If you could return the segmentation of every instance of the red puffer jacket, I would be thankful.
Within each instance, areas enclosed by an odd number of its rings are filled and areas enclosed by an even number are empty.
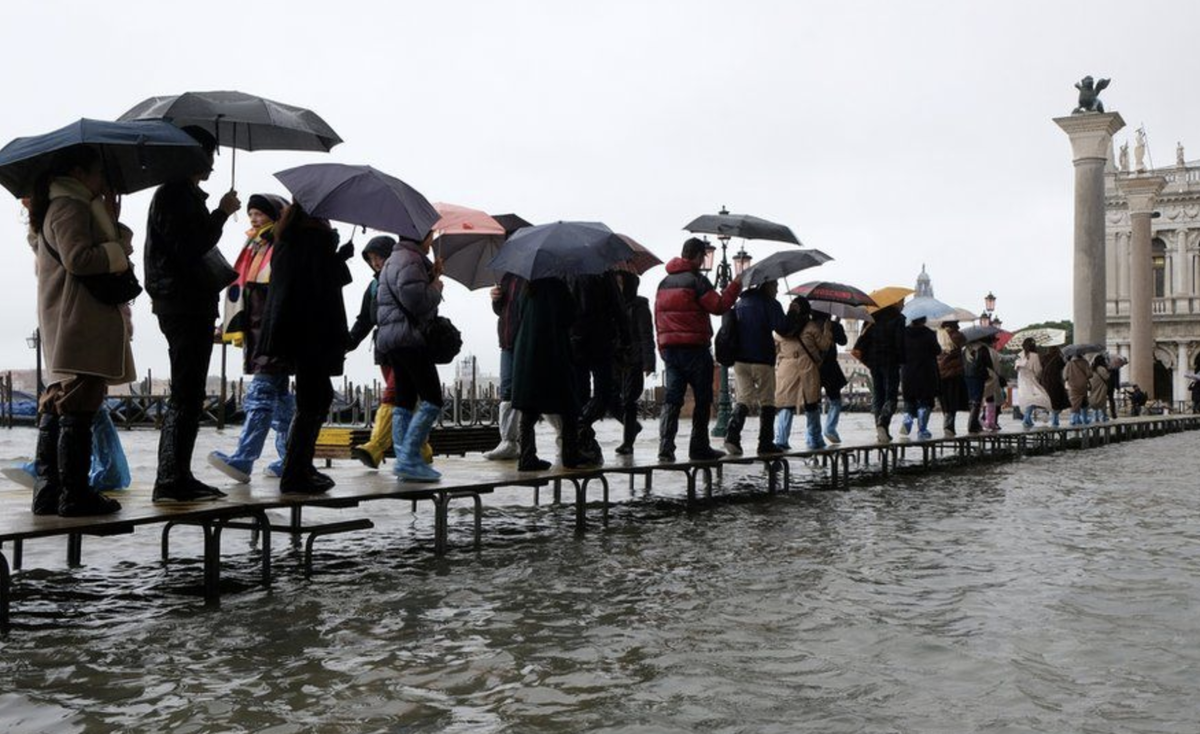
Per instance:
[[[658,286],[655,304],[655,318],[659,350],[668,347],[705,347],[710,344],[713,333],[710,315],[722,315],[733,307],[741,290],[741,281],[735,280],[720,294],[709,280],[698,272],[691,261],[676,257],[667,263],[666,268],[668,274]]]

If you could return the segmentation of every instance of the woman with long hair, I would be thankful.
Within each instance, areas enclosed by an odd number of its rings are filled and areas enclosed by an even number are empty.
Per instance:
[[[825,447],[820,419],[821,381],[820,370],[824,355],[833,342],[831,321],[825,320],[820,322],[813,320],[811,306],[806,298],[798,296],[789,307],[784,329],[775,335],[777,355],[775,404],[805,411],[806,418],[807,449],[816,450]]]
[[[1018,401],[1023,415],[1023,429],[1030,430],[1034,423],[1035,411],[1040,408],[1049,411],[1054,411],[1050,397],[1043,388],[1041,380],[1043,370],[1041,356],[1036,343],[1032,338],[1026,338],[1022,343],[1022,352],[1016,361]]]
[[[279,222],[271,264],[272,272],[263,319],[259,354],[286,362],[294,369],[296,411],[289,431],[281,474],[280,491],[284,493],[318,493],[327,491],[335,484],[328,476],[316,470],[313,463],[316,442],[333,398],[331,377],[342,374],[348,327],[341,289],[352,281],[345,259],[353,253],[346,248],[338,249],[338,235],[326,220],[309,216],[297,202],[286,209]]]
[[[129,269],[133,232],[118,223],[119,205],[106,180],[99,152],[84,145],[61,150],[36,184],[29,205],[30,229],[37,237],[38,312],[40,335],[48,369],[47,390],[41,398],[33,513],[71,516],[111,514],[120,510],[120,503],[101,494],[88,484],[92,450],[92,426],[110,384],[125,384],[136,379],[128,324],[119,307],[97,299],[84,283],[87,276],[123,272]]]

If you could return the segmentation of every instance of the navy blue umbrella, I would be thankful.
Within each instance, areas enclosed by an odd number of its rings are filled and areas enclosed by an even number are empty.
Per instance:
[[[112,122],[82,119],[55,131],[41,135],[17,138],[0,150],[0,184],[18,197],[30,195],[35,180],[56,152],[77,145],[89,145],[99,149],[108,181],[115,193],[130,193],[190,175],[204,165],[206,160],[202,148],[192,137],[165,121]]]
[[[513,273],[529,280],[544,278],[559,278],[603,273],[618,263],[629,260],[635,256],[633,249],[618,235],[601,222],[560,222],[524,228],[512,235],[487,267],[495,271]]]
[[[293,195],[294,199],[312,216],[359,225],[418,241],[423,240],[441,216],[423,195],[399,179],[381,172],[371,166],[322,163],[300,166],[273,174]]]

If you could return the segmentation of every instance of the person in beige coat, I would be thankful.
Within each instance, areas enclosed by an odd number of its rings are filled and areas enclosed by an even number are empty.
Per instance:
[[[109,514],[119,511],[121,505],[89,487],[93,417],[102,405],[108,385],[132,382],[136,375],[131,349],[129,327],[118,306],[97,301],[80,278],[128,270],[133,233],[117,223],[118,205],[109,190],[97,151],[84,145],[61,150],[36,185],[30,200],[30,230],[38,235],[37,254],[39,328],[48,370],[47,389],[41,400],[33,512],[69,516]]]
[[[1063,370],[1063,378],[1065,383],[1070,404],[1070,425],[1075,426],[1082,425],[1090,422],[1087,409],[1092,370],[1085,357],[1077,353],[1068,362]]]
[[[1088,405],[1093,407],[1092,416],[1096,423],[1107,422],[1109,418],[1107,411],[1109,396],[1109,389],[1110,371],[1107,359],[1104,354],[1097,354],[1093,360],[1092,365],[1092,372],[1089,379],[1088,394]]]
[[[811,307],[806,298],[798,297],[793,302],[787,315],[787,325],[782,335],[775,334],[777,355],[776,362],[776,385],[775,404],[780,407],[793,406],[806,414],[807,448],[814,451],[825,447],[820,420],[821,384],[820,368],[823,356],[833,343],[832,326],[828,319],[819,324],[811,319]]]

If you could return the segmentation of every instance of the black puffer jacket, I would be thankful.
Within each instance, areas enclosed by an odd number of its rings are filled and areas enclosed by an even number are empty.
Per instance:
[[[155,314],[180,314],[217,315],[220,290],[203,287],[198,277],[203,256],[218,244],[228,215],[220,209],[210,212],[205,204],[208,195],[189,180],[165,184],[156,191],[150,207],[144,253],[146,281],[144,287],[152,299]]]

